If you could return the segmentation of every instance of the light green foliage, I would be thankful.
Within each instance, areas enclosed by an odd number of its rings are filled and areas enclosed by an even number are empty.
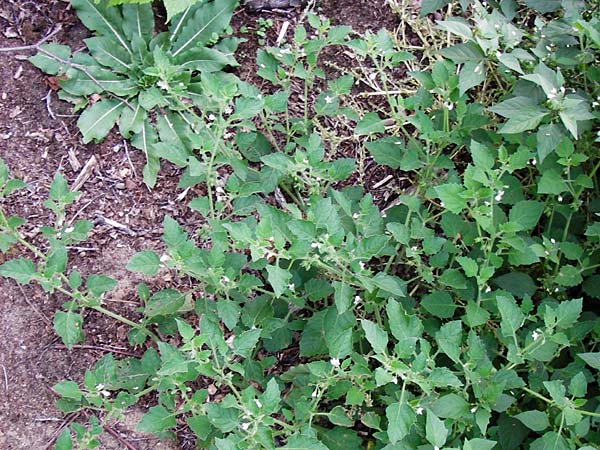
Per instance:
[[[202,449],[443,449],[590,449],[599,442],[598,321],[600,230],[598,223],[598,96],[600,92],[600,22],[586,1],[524,1],[533,11],[510,0],[496,2],[458,1],[465,16],[447,17],[436,25],[454,38],[430,67],[410,73],[420,88],[403,96],[390,93],[391,71],[413,60],[386,31],[359,36],[310,12],[288,43],[258,51],[258,74],[275,86],[268,94],[221,71],[192,66],[217,46],[203,46],[210,37],[194,26],[209,9],[171,19],[171,33],[153,37],[136,35],[119,8],[96,14],[80,0],[76,3],[85,25],[104,34],[87,42],[92,56],[77,56],[80,65],[96,60],[98,77],[105,76],[102,36],[111,39],[116,73],[129,74],[130,55],[153,39],[145,55],[155,64],[144,68],[131,97],[121,79],[112,94],[128,98],[133,110],[113,95],[92,105],[79,119],[98,135],[110,123],[113,105],[120,105],[119,127],[148,157],[147,174],[156,173],[159,156],[185,169],[179,185],[206,184],[208,196],[192,200],[189,206],[206,220],[192,237],[170,216],[163,221],[165,256],[145,249],[133,256],[126,268],[150,277],[168,269],[192,281],[194,295],[168,288],[153,292],[143,283],[138,288],[141,318],[134,323],[101,307],[102,296],[109,295],[116,281],[100,274],[83,278],[69,269],[67,243],[86,237],[86,223],[65,230],[64,206],[76,200],[61,175],[55,177],[46,206],[57,215],[57,227],[44,230],[48,249],[7,261],[0,268],[0,274],[21,283],[38,282],[48,291],[67,292],[71,299],[55,317],[55,329],[67,346],[82,341],[81,311],[91,307],[129,325],[132,346],[154,340],[140,359],[103,357],[79,384],[65,381],[56,387],[61,411],[102,410],[115,417],[148,393],[157,393],[157,402],[142,419],[137,429],[168,437],[185,420]],[[396,171],[413,184],[382,213],[376,199],[359,186],[340,187],[337,183],[365,167],[365,156]],[[340,44],[371,72],[359,81],[383,94],[387,107],[370,110],[350,96],[358,71],[327,81],[319,59],[322,51]],[[58,58],[34,57],[33,63],[72,76],[62,84],[66,94],[86,97],[87,83],[77,84],[63,47],[48,47]],[[23,221],[0,215],[0,249],[27,243],[17,230]],[[99,427],[93,416],[87,427],[73,425],[76,442],[95,442]],[[4,196],[20,186],[0,164],[0,188]],[[219,14],[228,2],[206,2],[221,32],[229,19]],[[333,157],[342,141],[356,145],[357,160]],[[210,380],[222,393],[216,401],[206,389],[189,390],[197,379]],[[299,85],[306,103],[298,114],[287,102]],[[423,0],[424,14],[452,3],[444,0]],[[342,140],[326,124],[332,122],[349,130]],[[63,432],[57,444],[71,449],[71,436]],[[226,166],[226,182],[214,175]],[[199,35],[202,46],[190,48]],[[279,359],[291,351],[296,359]],[[154,121],[148,112],[161,110]]]

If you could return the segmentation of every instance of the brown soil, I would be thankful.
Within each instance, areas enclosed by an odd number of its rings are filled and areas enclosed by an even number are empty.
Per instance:
[[[83,165],[94,156],[98,164],[80,190],[82,194],[71,212],[78,214],[78,219],[94,220],[100,216],[125,224],[133,233],[127,233],[108,225],[95,225],[89,240],[69,252],[70,265],[78,268],[82,274],[104,273],[120,281],[117,288],[107,299],[107,307],[134,318],[136,305],[135,285],[141,279],[123,269],[129,258],[137,251],[148,248],[161,249],[161,224],[165,215],[170,215],[191,231],[199,218],[185,205],[202,191],[193,188],[181,199],[182,190],[177,188],[180,170],[167,164],[162,165],[156,189],[149,191],[142,183],[141,174],[145,159],[141,153],[127,147],[116,133],[98,145],[83,145],[67,105],[59,101],[51,88],[51,81],[25,60],[32,51],[0,53],[0,155],[15,176],[27,182],[28,188],[14,195],[3,207],[10,213],[28,219],[24,234],[41,244],[39,227],[51,223],[51,214],[42,205],[55,172],[61,171],[72,184],[81,169],[69,161],[69,151]],[[81,417],[65,416],[54,408],[55,396],[50,387],[62,380],[80,381],[86,369],[107,352],[136,351],[127,347],[125,333],[115,321],[90,313],[85,319],[86,343],[68,352],[52,331],[52,316],[65,299],[57,295],[47,295],[37,286],[21,287],[11,280],[0,279],[0,450],[51,448],[60,429],[70,420],[85,420]],[[87,33],[63,0],[5,0],[0,3],[0,47],[14,47],[34,43],[57,25],[63,25],[55,40],[78,48]],[[336,24],[348,24],[361,32],[383,28],[393,29],[398,23],[383,0],[324,0],[318,11]],[[135,409],[123,423],[117,424],[101,436],[101,449],[126,449],[124,442],[136,449],[162,449],[189,448],[184,431],[179,442],[162,443],[132,431],[143,411]],[[256,17],[241,10],[234,16],[234,29],[244,25],[251,31],[244,36],[250,40],[240,48],[238,75],[261,86],[261,79],[255,79]],[[285,20],[295,23],[300,12],[292,11],[288,17],[271,13],[261,13],[273,19],[274,25],[268,32],[267,45],[273,45]],[[173,279],[170,284],[176,288],[178,280]],[[8,257],[19,254],[16,249]]]

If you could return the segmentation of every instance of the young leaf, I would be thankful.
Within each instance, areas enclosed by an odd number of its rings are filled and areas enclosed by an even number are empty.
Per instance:
[[[578,356],[582,359],[589,365],[595,369],[600,370],[600,352],[597,352],[593,353],[578,353]]]
[[[19,258],[8,261],[0,266],[0,276],[11,278],[24,285],[29,283],[34,276],[36,272],[35,266],[32,261],[23,258]]]
[[[513,298],[502,296],[497,296],[497,302],[498,308],[502,317],[501,324],[502,333],[506,336],[513,336],[516,332],[523,324],[524,320],[524,316]]]
[[[396,402],[386,408],[386,416],[388,420],[388,427],[387,431],[390,442],[393,445],[408,435],[412,426],[416,420],[416,415],[412,408],[405,402]]]
[[[361,121],[356,125],[354,132],[357,136],[370,134],[375,133],[383,133],[385,129],[384,123],[377,113],[373,112],[370,112],[365,114]]]
[[[69,427],[65,427],[57,439],[56,438],[55,450],[73,450],[73,445],[70,432]]]
[[[70,311],[68,312],[59,311],[55,313],[53,320],[53,324],[55,331],[61,338],[67,348],[71,349],[73,345],[84,341],[84,337],[82,327],[83,323],[83,319],[81,315]]]
[[[388,342],[388,335],[386,331],[381,328],[376,324],[368,320],[364,319],[361,322],[362,327],[365,332],[366,337],[373,349],[376,353],[381,354],[386,353]]]
[[[292,278],[292,274],[287,270],[281,268],[277,266],[269,265],[266,269],[268,276],[268,280],[272,287],[276,297],[280,297],[284,293],[288,286]]]
[[[129,261],[126,267],[128,271],[139,272],[149,276],[156,275],[158,272],[160,265],[160,260],[158,256],[154,251],[148,250],[144,250],[135,254]]]
[[[536,226],[540,218],[544,208],[544,204],[540,202],[529,200],[524,200],[515,204],[511,209],[509,213],[509,219],[511,223],[517,225],[516,231],[531,230]]]
[[[175,414],[171,412],[164,407],[165,406],[157,406],[151,407],[146,415],[144,415],[136,427],[136,430],[140,432],[155,433],[159,433],[168,428],[174,427],[176,425]]]
[[[514,416],[517,419],[530,429],[539,432],[544,430],[550,426],[549,421],[546,413],[541,411],[532,410],[523,412]]]
[[[426,439],[436,448],[442,448],[446,442],[448,435],[448,430],[445,426],[444,422],[437,417],[431,410],[428,409],[426,419]]]
[[[115,280],[107,276],[103,275],[90,275],[87,280],[86,285],[87,288],[93,295],[98,296],[115,288],[117,284]]]

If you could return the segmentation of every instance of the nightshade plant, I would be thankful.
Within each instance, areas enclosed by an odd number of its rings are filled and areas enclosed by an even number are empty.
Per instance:
[[[289,43],[258,52],[259,74],[275,87],[268,96],[232,76],[201,76],[203,102],[213,105],[212,126],[190,133],[184,119],[194,113],[168,104],[159,129],[165,157],[182,166],[191,141],[204,166],[196,173],[189,164],[180,184],[208,183],[208,194],[189,203],[206,220],[193,238],[171,217],[163,221],[166,256],[145,250],[133,256],[127,268],[151,277],[170,269],[194,281],[189,292],[166,289],[152,293],[144,283],[139,286],[140,316],[136,322],[113,314],[101,305],[115,283],[102,275],[83,277],[68,268],[65,246],[69,239],[84,239],[89,224],[64,229],[64,206],[76,199],[57,174],[46,205],[57,214],[57,225],[44,231],[50,249],[42,253],[19,235],[23,220],[0,215],[1,251],[20,243],[35,257],[14,259],[0,266],[0,274],[24,284],[33,281],[70,297],[54,326],[67,345],[82,341],[80,309],[90,307],[131,325],[128,341],[144,350],[142,358],[103,357],[80,383],[68,380],[55,386],[61,411],[95,410],[87,426],[72,426],[79,446],[92,449],[102,428],[150,392],[157,399],[137,428],[169,438],[175,425],[186,424],[196,436],[199,449],[445,449],[597,449],[600,438],[600,322],[598,318],[600,247],[598,180],[599,157],[600,33],[597,5],[584,1],[525,1],[533,10],[507,0],[486,3],[460,1],[469,18],[449,17],[436,25],[457,38],[430,67],[410,74],[421,85],[412,95],[398,96],[391,71],[412,59],[386,31],[359,36],[308,13],[309,31],[301,23]],[[402,174],[413,185],[396,193],[396,200],[382,211],[372,195],[359,186],[336,186],[354,170],[352,160],[331,158],[338,142],[324,123],[333,120],[351,127],[359,166],[364,155]],[[357,80],[345,74],[326,82],[318,61],[323,48],[342,44],[370,74],[366,86],[381,85],[387,105],[376,109],[349,97]],[[294,114],[287,102],[297,88],[317,98]],[[2,195],[23,186],[0,167]],[[227,181],[210,178],[206,169],[231,168]],[[66,429],[56,443],[60,450],[72,448],[72,435]],[[222,138],[218,153],[202,145]],[[428,1],[426,8],[441,7],[450,2]]]

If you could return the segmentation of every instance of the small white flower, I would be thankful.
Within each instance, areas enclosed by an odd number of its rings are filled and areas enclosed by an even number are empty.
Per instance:
[[[534,157],[531,161],[531,164],[535,166],[537,163],[537,161]]]
[[[340,366],[340,360],[337,358],[331,358],[330,361],[331,365],[337,368],[341,367]]]
[[[359,264],[359,266],[361,270],[365,270],[365,263],[362,261],[360,261]]]
[[[555,244],[556,242],[557,241],[553,238],[551,238],[550,241],[552,244]]]
[[[537,340],[540,335],[538,332],[540,330],[536,330],[532,332],[532,338],[534,341]]]
[[[96,390],[100,391],[104,389],[105,387],[105,385],[103,384],[99,384],[96,386]]]
[[[398,379],[395,375],[391,380],[392,383],[394,384],[398,384]]]
[[[501,201],[503,197],[505,192],[504,190],[500,190],[494,198],[497,202],[499,202]]]
[[[317,242],[312,242],[311,244],[311,248],[318,248],[320,249],[322,244]]]
[[[487,293],[491,292],[491,288],[490,286],[486,286],[485,293]]]
[[[361,299],[362,298],[358,295],[357,294],[354,298],[354,302],[353,300],[354,305],[358,305],[360,303]]]
[[[381,215],[382,218],[386,218],[387,216],[388,215],[384,212],[382,212]]]
[[[563,198],[560,194],[557,198],[559,202],[562,202],[563,200]]]
[[[294,291],[295,289],[295,285],[294,283],[290,283],[289,285],[288,283],[288,288],[290,291]]]
[[[357,219],[360,218],[360,214],[359,213],[355,213],[352,215],[353,219]]]
[[[67,227],[64,231],[66,234],[71,233],[74,231],[74,227],[70,226],[71,227]]]
[[[490,202],[486,200],[485,202],[484,200],[484,205],[488,207],[492,205],[491,204]]]
[[[444,104],[446,108],[450,111],[453,110],[454,106],[453,103],[449,102],[445,102]],[[477,69],[478,68],[474,69],[477,70]]]
[[[311,396],[312,398],[316,398],[318,394],[318,388],[314,388],[316,389],[312,392]]]
[[[255,402],[258,407],[258,408],[262,408],[263,405],[262,404],[260,401],[261,400],[255,399]]]
[[[105,390],[102,390],[101,393],[104,397],[109,397],[111,395],[109,391]]]
[[[241,426],[244,431],[247,431],[249,428],[250,424],[248,423],[242,423],[242,425]]]
[[[226,276],[222,276],[221,279],[222,282],[226,284],[230,282],[230,279]]]
[[[440,205],[443,209],[445,207],[445,203],[442,201],[441,200]]]
[[[411,249],[412,252],[416,252],[418,251],[418,247],[416,246],[412,246]]]
[[[232,335],[225,340],[225,341],[227,345],[230,349],[234,349],[233,341],[235,336],[233,335]]]
[[[163,263],[167,262],[170,258],[170,256],[166,254],[162,254],[160,258],[160,262]]]
[[[548,52],[552,52],[552,50],[551,46],[547,46],[545,47]]]
[[[556,293],[559,292],[559,288],[558,287],[554,289],[555,294]]]
[[[325,101],[328,105],[329,104],[333,103],[334,98],[330,97],[331,96],[327,96],[325,97]]]
[[[418,406],[415,411],[416,414],[418,415],[422,415],[423,413],[423,407],[419,406]]]
[[[476,407],[472,407],[470,410],[471,413],[475,413],[477,411],[477,407],[475,406]]]

